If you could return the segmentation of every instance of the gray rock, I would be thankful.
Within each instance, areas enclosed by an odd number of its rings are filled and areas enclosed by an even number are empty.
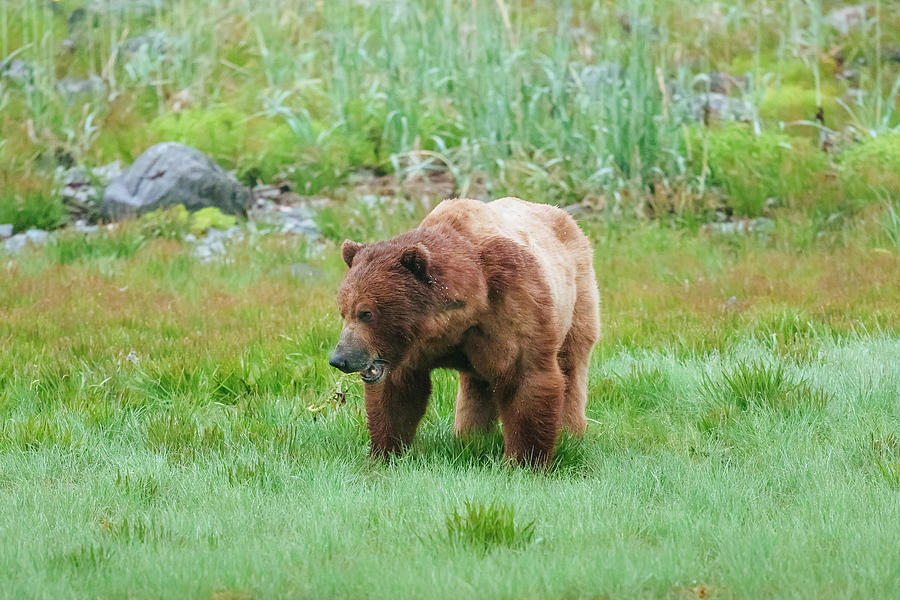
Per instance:
[[[753,108],[749,102],[740,98],[731,97],[720,93],[711,92],[689,97],[687,101],[689,114],[698,121],[706,121],[707,117],[723,121],[751,122],[753,118]]]
[[[96,76],[81,80],[68,78],[57,81],[56,88],[59,92],[70,96],[86,94],[101,94],[106,92],[106,84],[102,79]]]
[[[206,207],[217,207],[224,213],[244,214],[251,203],[248,189],[226,172],[213,160],[198,150],[178,143],[168,142],[153,146],[140,156],[130,168],[112,182],[105,192],[102,204],[102,212],[108,219],[118,219],[180,204],[192,212]]]
[[[13,236],[13,224],[0,224],[0,239],[5,239]]]
[[[0,62],[0,77],[7,78],[14,81],[22,82],[30,80],[33,74],[34,69],[30,64],[25,61],[18,59],[14,59]]]
[[[150,52],[154,54],[165,54],[169,47],[169,42],[168,35],[165,31],[157,30],[150,30],[141,35],[126,40],[122,45],[124,52],[129,54],[133,54],[138,52],[145,48]]]
[[[874,14],[874,8],[867,4],[858,4],[832,10],[828,14],[824,19],[842,35],[847,36],[852,29],[860,28],[865,25],[870,14]]]

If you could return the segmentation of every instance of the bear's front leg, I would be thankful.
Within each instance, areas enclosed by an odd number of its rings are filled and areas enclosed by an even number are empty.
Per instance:
[[[560,428],[560,417],[565,386],[564,378],[557,365],[551,365],[544,369],[530,370],[528,375],[520,376],[519,381],[500,404],[500,416],[503,428],[505,455],[522,465],[545,466],[552,458],[556,441]]]
[[[396,371],[388,374],[382,382],[365,385],[365,403],[371,442],[370,454],[384,456],[398,453],[411,443],[418,425],[425,412],[431,389],[430,371]]]

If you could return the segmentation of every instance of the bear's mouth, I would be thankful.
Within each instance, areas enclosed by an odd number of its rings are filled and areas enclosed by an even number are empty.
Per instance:
[[[364,383],[371,384],[377,383],[379,381],[383,378],[386,372],[386,368],[384,363],[380,361],[374,361],[359,373]]]

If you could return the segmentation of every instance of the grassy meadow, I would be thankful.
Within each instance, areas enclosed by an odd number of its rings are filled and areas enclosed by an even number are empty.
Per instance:
[[[322,2],[258,0],[102,2],[0,0],[0,202],[0,223],[56,230],[50,244],[0,259],[0,596],[14,598],[892,598],[900,583],[900,70],[900,11],[894,2],[872,2],[864,23],[842,34],[826,16],[843,3],[812,0],[626,2],[523,0]],[[361,383],[326,364],[341,327],[334,296],[344,269],[338,246],[345,237],[372,242],[412,228],[442,195],[427,191],[438,181],[450,186],[444,195],[514,196],[582,208],[578,222],[594,242],[604,335],[593,356],[586,436],[561,438],[552,468],[537,472],[504,463],[501,432],[463,442],[452,435],[456,374],[435,372],[432,401],[410,451],[389,463],[369,459]],[[250,231],[214,261],[197,260],[179,222],[157,214],[87,234],[65,225],[79,216],[58,192],[57,168],[133,161],[152,142],[178,140],[207,152],[247,184],[276,182],[325,201],[315,215],[321,239]],[[691,113],[689,97],[710,92],[713,71],[742,79],[727,95],[745,102],[750,115],[739,123]],[[72,93],[65,81],[95,81],[91,90]]]

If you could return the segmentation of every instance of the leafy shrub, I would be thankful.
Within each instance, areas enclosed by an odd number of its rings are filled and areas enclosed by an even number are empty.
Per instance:
[[[155,141],[176,141],[199,149],[223,164],[227,168],[234,168],[242,172],[252,172],[261,179],[271,179],[280,168],[294,163],[296,142],[290,128],[284,124],[261,117],[248,115],[230,107],[195,109],[164,114],[149,124],[150,137]]]
[[[67,212],[60,198],[54,194],[33,193],[25,195],[0,195],[0,224],[12,224],[15,232],[21,232],[32,228],[48,230],[54,229],[64,224],[67,219]]]
[[[728,194],[728,204],[738,215],[750,217],[760,216],[764,211],[770,197],[779,205],[789,206],[793,200],[819,187],[817,179],[825,173],[827,166],[827,157],[807,140],[776,133],[767,133],[757,136],[747,128],[735,125],[712,131],[708,134],[708,168],[711,182],[721,187]]]
[[[183,205],[179,205],[154,211],[141,216],[138,222],[138,228],[145,237],[156,238],[180,239],[187,234],[191,227],[191,215]]]
[[[886,212],[881,221],[881,224],[886,237],[895,250],[900,254],[900,203],[886,203]],[[894,204],[899,204],[896,208]]]
[[[213,207],[208,207],[199,210],[191,215],[191,232],[198,236],[204,233],[209,229],[214,228],[224,230],[233,227],[237,221],[236,216],[223,214],[220,209]]]
[[[788,84],[783,85],[767,90],[760,109],[760,115],[765,119],[775,122],[783,121],[814,120],[819,106],[815,90],[802,85]],[[835,129],[839,119],[844,118],[845,112],[835,100],[833,95],[827,93],[823,90],[821,100],[826,122],[831,128]]]
[[[869,139],[845,150],[840,157],[839,175],[850,194],[858,199],[876,199],[879,195],[897,197],[900,193],[900,132]]]

